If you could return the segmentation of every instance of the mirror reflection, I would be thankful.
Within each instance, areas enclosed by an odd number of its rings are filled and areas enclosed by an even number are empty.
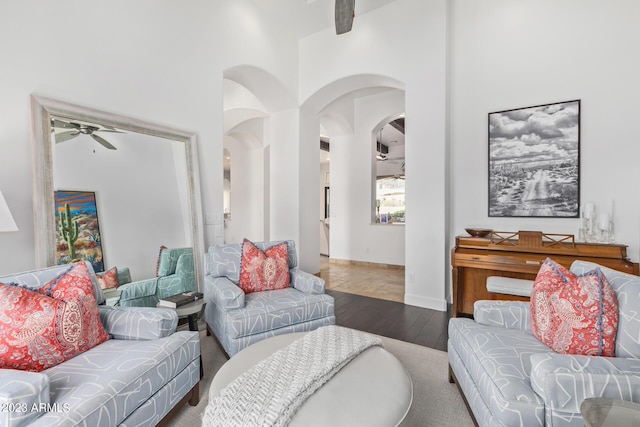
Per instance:
[[[101,124],[82,124],[90,129],[99,129],[93,134],[79,133],[71,139],[66,139],[70,132],[64,128],[53,128],[52,147],[52,166],[54,191],[95,192],[97,216],[97,222],[102,233],[99,237],[103,252],[105,269],[115,266],[129,266],[133,281],[154,276],[157,253],[161,246],[172,248],[191,246],[189,209],[187,193],[186,162],[183,143],[134,132],[124,132],[113,129],[102,132]],[[57,257],[57,263],[72,261],[69,257]],[[86,220],[86,234],[90,234],[89,226],[93,223]],[[61,233],[58,225],[58,241]],[[88,241],[97,243],[95,238]],[[54,121],[62,121],[54,116]],[[101,132],[104,137],[95,134]]]
[[[224,220],[226,221],[231,219],[231,156],[230,151],[226,148],[224,148],[223,153],[223,175],[223,198],[224,216]]]
[[[35,172],[36,243],[38,266],[67,263],[75,259],[86,259],[92,262],[96,271],[106,271],[113,267],[128,268],[132,281],[155,277],[159,250],[163,246],[169,248],[193,247],[196,281],[200,290],[201,256],[203,249],[195,151],[195,135],[157,125],[43,98],[33,97]],[[68,200],[82,200],[71,204],[72,210],[66,211]]]

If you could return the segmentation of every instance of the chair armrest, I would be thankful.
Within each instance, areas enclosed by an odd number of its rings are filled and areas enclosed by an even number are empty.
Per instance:
[[[168,310],[146,307],[121,307],[99,306],[100,317],[106,332],[113,336],[114,339],[123,340],[153,340],[165,337],[171,335],[176,329],[178,321],[177,313],[173,310]]]
[[[131,282],[131,276],[129,267],[118,267],[117,269],[117,273],[119,287],[120,286]]]
[[[50,401],[49,390],[50,392],[49,378],[46,374],[40,373],[9,369],[0,369],[0,425],[15,427],[28,425],[45,412],[33,408],[40,408],[40,404],[48,404]]]
[[[584,399],[591,397],[605,397],[638,402],[640,398],[638,394],[640,387],[640,360],[636,359],[586,356],[551,353],[536,353],[531,355],[531,382],[533,390],[544,400],[546,408],[552,408],[559,413],[580,413],[580,405]]]
[[[220,308],[226,311],[245,307],[245,295],[241,288],[240,288],[226,277],[215,277],[208,274],[205,278],[204,294],[206,303],[211,303]]]
[[[481,324],[489,326],[500,327],[511,329],[530,330],[530,306],[528,302],[505,301],[499,301],[479,300],[474,303],[474,318],[475,322]]]
[[[321,294],[325,293],[325,282],[322,278],[300,270],[297,267],[290,270],[291,276],[291,282],[294,288],[302,292],[306,293],[317,294]]]
[[[166,276],[157,278],[157,289],[156,294],[159,300],[161,299],[184,292],[195,290],[193,289],[187,289],[187,277],[177,274],[174,274]]]
[[[118,287],[120,295],[119,305],[123,307],[155,307],[158,301],[157,292],[157,288],[158,278],[153,278],[127,283]]]

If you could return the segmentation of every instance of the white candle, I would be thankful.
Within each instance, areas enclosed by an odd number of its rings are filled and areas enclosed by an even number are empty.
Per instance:
[[[587,203],[585,204],[584,217],[588,219],[591,218],[592,215],[594,210],[594,207],[593,203]]]
[[[605,213],[601,213],[599,217],[599,223],[600,229],[604,230],[608,230],[609,226],[609,215]]]

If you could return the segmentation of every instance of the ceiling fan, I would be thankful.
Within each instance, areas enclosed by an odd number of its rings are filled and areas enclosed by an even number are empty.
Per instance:
[[[52,130],[55,134],[55,142],[59,143],[67,141],[79,135],[83,134],[91,136],[96,141],[106,148],[112,150],[116,150],[118,149],[101,136],[96,133],[101,132],[124,133],[110,126],[102,125],[95,125],[70,121],[65,121],[60,119],[52,118],[51,121]],[[57,128],[59,131],[61,128],[62,131],[55,133]]]
[[[355,4],[355,0],[336,0],[335,5],[335,20],[336,34],[338,35],[346,33],[351,31],[354,17]]]

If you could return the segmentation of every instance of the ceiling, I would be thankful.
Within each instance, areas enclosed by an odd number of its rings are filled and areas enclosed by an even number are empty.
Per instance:
[[[391,149],[394,147],[404,146],[405,139],[404,128],[404,117],[395,120],[384,126],[378,136],[378,140],[384,144]]]

